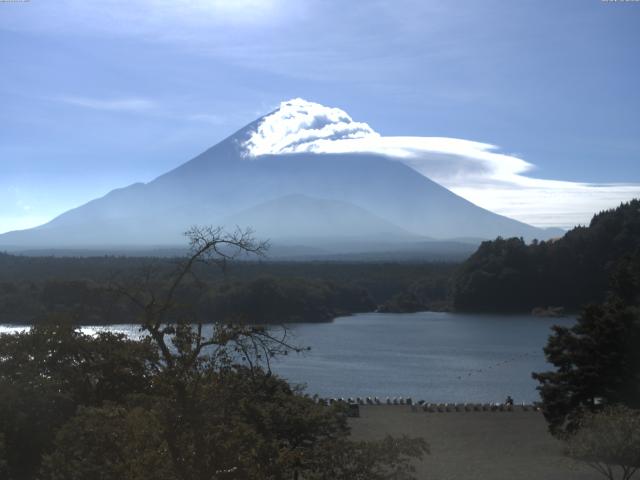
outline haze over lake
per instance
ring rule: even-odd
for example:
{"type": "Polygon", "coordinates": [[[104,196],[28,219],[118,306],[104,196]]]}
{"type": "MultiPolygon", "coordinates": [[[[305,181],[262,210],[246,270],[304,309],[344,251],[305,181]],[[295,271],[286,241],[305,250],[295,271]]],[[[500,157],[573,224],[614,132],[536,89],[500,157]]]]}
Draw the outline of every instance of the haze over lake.
{"type": "MultiPolygon", "coordinates": [[[[550,368],[544,359],[543,350],[552,325],[571,325],[575,320],[567,318],[541,318],[524,315],[489,315],[422,312],[413,314],[391,314],[369,313],[337,318],[331,323],[289,324],[291,339],[296,345],[312,347],[308,352],[280,357],[273,365],[274,371],[294,383],[306,383],[308,393],[327,397],[411,397],[415,400],[423,399],[430,402],[501,402],[509,394],[517,403],[539,401],[535,383],[531,378],[531,372],[550,368]]],[[[138,335],[138,325],[115,325],[101,328],[138,335]]],[[[0,326],[0,332],[14,331],[22,327],[0,326]]],[[[96,327],[85,327],[84,332],[94,332],[96,327]]]]}

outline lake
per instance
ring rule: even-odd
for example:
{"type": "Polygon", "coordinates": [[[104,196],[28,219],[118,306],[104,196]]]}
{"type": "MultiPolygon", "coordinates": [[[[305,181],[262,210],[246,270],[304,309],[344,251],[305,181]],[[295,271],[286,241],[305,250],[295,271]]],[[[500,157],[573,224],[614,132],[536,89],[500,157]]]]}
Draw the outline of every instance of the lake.
{"type": "MultiPolygon", "coordinates": [[[[288,324],[294,344],[312,347],[308,352],[280,357],[273,366],[274,371],[293,383],[306,383],[308,392],[326,397],[408,397],[434,402],[501,402],[510,394],[517,403],[537,401],[536,382],[531,379],[531,372],[551,368],[545,361],[542,349],[554,324],[569,326],[576,320],[568,318],[553,319],[519,315],[490,315],[423,312],[412,314],[392,314],[370,313],[337,318],[329,323],[288,324]]],[[[139,333],[136,325],[115,325],[101,328],[126,332],[134,337],[139,333]]],[[[5,325],[0,327],[1,332],[21,329],[5,325]]],[[[97,327],[87,327],[83,331],[92,332],[97,327]]]]}

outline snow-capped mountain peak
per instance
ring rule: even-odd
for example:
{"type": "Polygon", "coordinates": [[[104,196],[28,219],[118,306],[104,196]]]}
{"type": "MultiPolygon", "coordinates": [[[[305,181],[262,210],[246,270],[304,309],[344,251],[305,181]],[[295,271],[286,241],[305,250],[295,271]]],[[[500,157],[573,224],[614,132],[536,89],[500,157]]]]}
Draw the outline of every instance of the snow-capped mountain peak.
{"type": "Polygon", "coordinates": [[[243,145],[245,155],[253,157],[261,155],[303,152],[318,152],[323,151],[323,144],[338,140],[371,138],[380,136],[367,123],[354,121],[349,114],[338,108],[329,107],[299,98],[295,98],[281,103],[278,109],[262,118],[255,129],[243,145]]]}

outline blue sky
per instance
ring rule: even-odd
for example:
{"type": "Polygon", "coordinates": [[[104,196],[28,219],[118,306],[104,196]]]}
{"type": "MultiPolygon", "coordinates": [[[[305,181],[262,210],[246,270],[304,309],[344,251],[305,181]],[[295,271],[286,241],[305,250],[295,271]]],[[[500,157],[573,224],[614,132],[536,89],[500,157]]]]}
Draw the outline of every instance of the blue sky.
{"type": "MultiPolygon", "coordinates": [[[[491,144],[533,165],[536,178],[576,182],[640,184],[640,2],[608,2],[597,0],[441,1],[227,0],[55,1],[32,0],[25,3],[0,3],[0,232],[35,225],[117,187],[148,180],[185,161],[292,96],[341,108],[382,135],[449,137],[491,144]]],[[[613,207],[620,198],[619,192],[609,198],[613,207]]]]}

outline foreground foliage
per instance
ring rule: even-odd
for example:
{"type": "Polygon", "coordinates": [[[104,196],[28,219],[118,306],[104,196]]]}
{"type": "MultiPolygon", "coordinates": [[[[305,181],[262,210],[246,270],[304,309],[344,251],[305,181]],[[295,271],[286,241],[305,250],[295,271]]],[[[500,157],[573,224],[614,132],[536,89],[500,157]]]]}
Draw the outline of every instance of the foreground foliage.
{"type": "Polygon", "coordinates": [[[611,406],[600,412],[586,414],[581,418],[578,431],[567,440],[567,451],[568,455],[590,466],[610,480],[618,478],[622,480],[630,480],[640,468],[640,410],[634,410],[621,406],[611,406]],[[615,474],[619,473],[619,477],[615,474]]]}
{"type": "Polygon", "coordinates": [[[81,334],[69,326],[36,327],[31,332],[0,337],[0,466],[6,473],[2,478],[17,479],[188,479],[209,478],[242,479],[295,478],[296,471],[305,478],[412,478],[410,460],[427,452],[424,440],[388,439],[380,443],[355,443],[350,441],[345,412],[339,406],[327,407],[316,403],[292,389],[287,383],[259,367],[236,364],[230,358],[250,335],[230,326],[219,329],[216,355],[199,356],[196,361],[183,352],[174,354],[172,366],[161,360],[149,340],[139,343],[109,333],[94,337],[81,334]],[[112,352],[108,363],[100,352],[112,352]]]}
{"type": "Polygon", "coordinates": [[[600,404],[621,404],[640,409],[640,314],[636,308],[628,307],[618,301],[612,301],[601,306],[591,306],[585,309],[575,326],[569,328],[556,326],[545,349],[546,359],[555,366],[556,370],[532,375],[540,382],[539,390],[543,403],[543,411],[552,432],[558,434],[576,431],[583,413],[596,410],[600,404]]]}
{"type": "Polygon", "coordinates": [[[542,399],[543,411],[552,433],[562,436],[576,431],[584,414],[598,410],[601,406],[618,404],[640,409],[640,320],[640,254],[625,257],[611,277],[609,297],[602,305],[591,305],[585,308],[574,326],[569,328],[555,326],[545,349],[546,358],[556,369],[552,371],[534,373],[533,377],[540,382],[539,390],[542,399]]]}
{"type": "Polygon", "coordinates": [[[115,334],[86,335],[62,323],[36,326],[26,333],[0,336],[0,472],[10,480],[76,480],[319,479],[412,479],[412,461],[429,451],[424,440],[403,438],[367,443],[351,441],[344,407],[318,405],[269,371],[271,357],[300,349],[288,343],[286,333],[277,337],[264,327],[219,323],[208,329],[197,323],[197,313],[177,292],[192,275],[195,264],[232,259],[239,251],[260,254],[264,246],[255,242],[247,232],[226,233],[216,229],[195,229],[190,232],[191,254],[177,267],[168,284],[158,291],[154,282],[113,285],[138,311],[145,339],[137,342],[115,334]]]}

